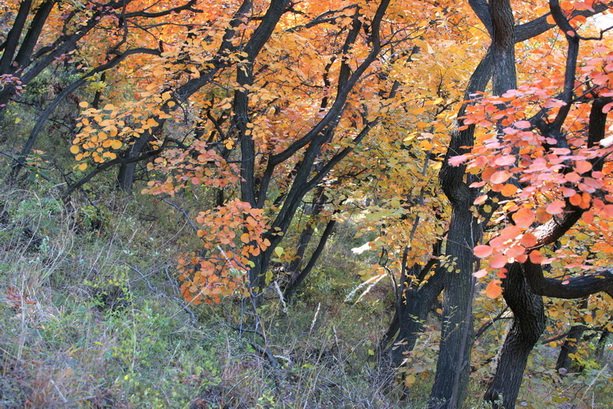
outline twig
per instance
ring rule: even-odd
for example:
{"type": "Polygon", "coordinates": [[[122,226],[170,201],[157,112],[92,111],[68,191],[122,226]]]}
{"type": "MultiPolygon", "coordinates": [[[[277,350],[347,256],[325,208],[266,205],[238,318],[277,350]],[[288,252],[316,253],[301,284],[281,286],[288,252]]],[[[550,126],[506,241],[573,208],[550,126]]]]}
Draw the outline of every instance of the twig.
{"type": "Polygon", "coordinates": [[[274,287],[276,291],[283,306],[283,312],[285,313],[289,312],[288,311],[287,305],[283,296],[283,294],[279,286],[278,281],[274,281],[274,287]]]}
{"type": "Polygon", "coordinates": [[[491,319],[479,328],[475,333],[474,338],[475,340],[479,338],[485,331],[497,321],[503,319],[507,319],[507,317],[503,317],[506,312],[508,309],[508,307],[505,307],[497,316],[491,319]]]}
{"type": "Polygon", "coordinates": [[[56,384],[53,379],[50,379],[51,384],[53,385],[56,390],[63,401],[64,403],[68,403],[68,401],[63,394],[59,388],[56,384]]]}
{"type": "Polygon", "coordinates": [[[146,283],[150,290],[156,293],[161,295],[168,300],[179,305],[182,309],[190,315],[194,324],[197,323],[197,319],[195,315],[184,303],[177,300],[172,299],[161,291],[156,288],[155,287],[142,272],[135,267],[128,265],[130,269],[138,273],[146,283]]]}
{"type": "Polygon", "coordinates": [[[585,395],[598,379],[607,368],[608,368],[609,364],[608,363],[603,366],[603,367],[592,381],[588,386],[583,394],[585,397],[585,395]]]}
{"type": "Polygon", "coordinates": [[[196,233],[198,232],[198,229],[193,222],[190,217],[186,210],[183,209],[174,203],[169,201],[166,199],[162,198],[161,201],[171,206],[183,214],[184,217],[189,224],[193,231],[196,233]]]}
{"type": "Polygon", "coordinates": [[[315,313],[309,330],[309,333],[310,335],[314,327],[320,310],[321,304],[322,303],[318,303],[318,305],[315,313]]]}

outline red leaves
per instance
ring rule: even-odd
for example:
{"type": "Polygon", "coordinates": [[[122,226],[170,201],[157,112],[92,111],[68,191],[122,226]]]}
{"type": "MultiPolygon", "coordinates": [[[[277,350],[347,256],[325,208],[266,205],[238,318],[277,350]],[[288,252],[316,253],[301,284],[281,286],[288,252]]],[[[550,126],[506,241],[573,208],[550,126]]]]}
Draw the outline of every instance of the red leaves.
{"type": "Polygon", "coordinates": [[[511,173],[507,171],[503,170],[504,171],[498,171],[493,174],[490,178],[490,182],[494,184],[500,184],[505,182],[511,177],[511,173]]]}
{"type": "Polygon", "coordinates": [[[498,269],[502,268],[507,264],[508,260],[506,256],[501,254],[496,254],[490,258],[489,263],[490,267],[494,269],[498,269]]]}
{"type": "Polygon", "coordinates": [[[203,141],[196,141],[187,149],[168,149],[164,151],[164,156],[156,158],[155,164],[150,167],[162,170],[172,175],[164,181],[151,181],[143,192],[151,194],[167,194],[172,195],[190,185],[202,185],[220,188],[236,184],[240,180],[238,167],[234,164],[230,164],[203,141]]]}
{"type": "Polygon", "coordinates": [[[454,156],[449,158],[449,164],[452,166],[458,166],[465,162],[468,158],[466,155],[457,155],[459,156],[454,156]]]}
{"type": "Polygon", "coordinates": [[[514,124],[516,128],[521,129],[528,129],[532,127],[531,123],[529,121],[521,120],[523,121],[518,121],[514,124]]]}
{"type": "MultiPolygon", "coordinates": [[[[531,83],[496,97],[481,96],[467,112],[466,122],[480,126],[490,121],[498,126],[485,126],[475,132],[475,141],[471,151],[462,155],[461,162],[466,165],[467,172],[478,177],[470,181],[470,187],[483,190],[477,194],[473,204],[480,210],[494,210],[492,229],[485,243],[474,247],[474,255],[481,260],[483,268],[474,274],[478,279],[492,273],[502,273],[506,264],[531,262],[537,264],[556,262],[576,268],[580,263],[569,261],[583,253],[600,252],[596,259],[606,259],[613,250],[613,236],[609,233],[613,227],[613,165],[611,159],[613,140],[609,129],[598,143],[589,143],[587,138],[592,119],[590,115],[592,98],[613,96],[613,53],[608,48],[600,46],[590,59],[581,64],[583,75],[577,77],[576,86],[580,87],[589,84],[597,89],[589,91],[586,102],[574,102],[567,120],[560,130],[564,138],[535,126],[528,120],[534,113],[536,107],[550,109],[547,121],[552,121],[558,109],[567,104],[552,97],[564,79],[562,75],[547,78],[535,77],[531,83]],[[582,216],[568,236],[564,237],[563,247],[554,252],[543,245],[556,238],[546,237],[550,231],[541,227],[553,225],[552,220],[563,222],[573,212],[579,212],[582,216]]],[[[488,296],[497,297],[501,290],[498,282],[491,281],[486,290],[488,296]]],[[[590,8],[592,1],[566,3],[581,10],[590,8]]],[[[604,107],[605,114],[613,107],[611,103],[604,107]]]]}
{"type": "Polygon", "coordinates": [[[547,206],[546,211],[548,214],[555,215],[562,213],[564,210],[565,205],[564,201],[560,200],[555,200],[547,206]]]}
{"type": "Polygon", "coordinates": [[[530,261],[534,264],[540,264],[543,262],[544,258],[539,250],[535,250],[531,252],[530,251],[529,257],[530,261]]]}
{"type": "Polygon", "coordinates": [[[527,228],[531,226],[534,222],[536,218],[534,213],[531,209],[525,208],[521,208],[511,216],[513,220],[517,226],[523,228],[527,228]]]}
{"type": "Polygon", "coordinates": [[[517,158],[513,155],[504,155],[498,157],[494,160],[494,164],[498,166],[506,166],[514,164],[517,158]]]}
{"type": "Polygon", "coordinates": [[[525,232],[527,233],[524,233],[520,241],[521,245],[526,248],[529,248],[535,246],[538,242],[538,241],[535,235],[529,232],[525,232]]]}
{"type": "Polygon", "coordinates": [[[591,170],[593,165],[589,162],[580,160],[575,163],[575,169],[578,174],[582,174],[587,172],[591,170]]]}
{"type": "Polygon", "coordinates": [[[475,256],[479,258],[484,258],[490,256],[492,253],[492,248],[488,245],[479,245],[475,247],[473,251],[475,256]]]}
{"type": "Polygon", "coordinates": [[[211,303],[217,303],[221,301],[221,296],[228,296],[246,293],[245,284],[247,273],[250,267],[250,257],[258,255],[272,244],[264,236],[268,229],[262,210],[251,208],[250,204],[236,199],[214,209],[202,212],[197,216],[196,221],[204,227],[198,231],[198,235],[202,240],[203,245],[209,252],[207,259],[200,259],[196,257],[181,256],[178,261],[181,281],[183,279],[182,294],[187,300],[194,303],[204,302],[211,303]]]}

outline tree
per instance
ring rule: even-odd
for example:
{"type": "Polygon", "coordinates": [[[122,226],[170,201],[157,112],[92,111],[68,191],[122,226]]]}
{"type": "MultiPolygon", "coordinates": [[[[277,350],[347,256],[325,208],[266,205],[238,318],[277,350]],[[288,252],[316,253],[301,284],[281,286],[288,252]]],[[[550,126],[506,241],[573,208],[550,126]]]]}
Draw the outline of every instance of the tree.
{"type": "Polygon", "coordinates": [[[137,54],[160,54],[157,44],[139,47],[137,40],[147,23],[162,27],[168,24],[163,20],[166,16],[192,10],[196,0],[189,1],[179,6],[157,6],[157,10],[152,10],[146,3],[135,1],[86,2],[82,4],[64,4],[56,0],[46,0],[38,4],[28,0],[7,4],[7,16],[14,14],[13,23],[7,26],[6,38],[0,46],[2,53],[0,60],[0,116],[12,100],[17,100],[31,82],[51,66],[71,62],[78,66],[80,76],[61,90],[40,115],[35,126],[22,148],[11,173],[11,179],[15,179],[23,166],[48,118],[64,99],[90,80],[121,63],[130,56],[137,54]],[[94,43],[105,44],[106,48],[92,53],[91,48],[94,43]]]}
{"type": "MultiPolygon", "coordinates": [[[[514,312],[515,320],[503,347],[497,372],[485,398],[495,404],[501,399],[503,407],[514,407],[527,357],[544,328],[544,314],[540,295],[574,298],[608,290],[610,273],[603,272],[567,280],[544,278],[540,248],[559,239],[590,209],[587,218],[599,216],[606,220],[610,219],[606,202],[591,198],[599,189],[606,198],[606,183],[595,182],[589,187],[581,181],[598,177],[608,153],[601,142],[604,138],[607,99],[596,93],[591,99],[575,92],[576,70],[579,43],[583,37],[571,23],[582,24],[586,21],[581,13],[586,10],[593,12],[609,8],[604,4],[567,3],[565,13],[556,0],[549,3],[555,24],[563,30],[569,45],[564,72],[550,89],[531,84],[533,92],[528,92],[540,108],[532,117],[528,102],[520,102],[524,94],[516,90],[514,44],[525,39],[519,27],[515,28],[510,3],[490,1],[489,16],[484,5],[475,4],[477,13],[493,37],[491,50],[481,64],[489,57],[494,61],[489,64],[494,79],[493,94],[498,96],[467,115],[462,132],[471,134],[470,138],[454,141],[453,136],[449,156],[459,155],[459,160],[448,157],[448,163],[461,164],[467,146],[480,156],[468,170],[468,183],[462,181],[466,167],[461,166],[454,169],[444,166],[441,176],[442,185],[456,210],[465,214],[463,226],[454,227],[452,218],[449,238],[454,230],[461,231],[470,225],[477,238],[504,197],[518,198],[502,208],[502,220],[509,223],[488,245],[476,246],[477,241],[469,242],[454,255],[461,260],[470,260],[458,276],[448,278],[453,281],[452,294],[445,291],[447,308],[437,374],[433,392],[433,406],[457,407],[461,401],[453,387],[446,387],[446,382],[466,372],[470,331],[465,331],[462,339],[457,335],[446,336],[445,327],[451,332],[463,323],[469,328],[470,314],[472,255],[466,251],[474,246],[476,256],[489,259],[489,267],[497,271],[502,280],[494,280],[487,288],[490,295],[497,296],[496,286],[501,283],[506,302],[514,312]],[[572,125],[563,128],[574,105],[591,104],[590,114],[581,122],[585,127],[580,130],[572,125]],[[479,145],[471,138],[475,122],[494,131],[493,139],[491,133],[478,139],[479,145]],[[546,156],[550,165],[543,165],[558,184],[533,173],[546,156]],[[487,203],[479,212],[485,221],[481,223],[470,211],[472,204],[487,203]],[[488,195],[478,197],[475,189],[488,183],[493,187],[488,195]],[[566,188],[566,199],[550,200],[549,193],[556,194],[566,188]],[[466,347],[455,353],[450,341],[466,347]],[[531,200],[548,203],[534,210],[531,200]],[[489,169],[475,164],[482,161],[493,164],[489,169]],[[559,85],[564,89],[560,95],[551,95],[559,85]],[[575,175],[584,174],[591,171],[591,175],[573,179],[575,175]],[[497,155],[483,156],[491,148],[497,155]],[[528,134],[535,136],[528,143],[528,134]],[[472,176],[481,174],[481,180],[472,176]]],[[[484,90],[489,76],[481,74],[479,79],[485,82],[471,90],[470,95],[484,90]]],[[[592,80],[585,77],[584,83],[589,88],[592,80]]],[[[537,27],[544,28],[551,23],[541,23],[537,27]]]]}
{"type": "MultiPolygon", "coordinates": [[[[176,141],[163,131],[165,121],[178,114],[177,107],[188,108],[195,121],[197,129],[158,161],[160,168],[175,173],[175,177],[151,184],[151,193],[173,193],[190,185],[205,183],[224,187],[228,184],[215,182],[210,173],[232,162],[239,162],[240,200],[248,209],[267,209],[260,215],[268,220],[269,226],[257,245],[234,267],[249,271],[249,283],[254,289],[266,286],[265,275],[275,248],[280,243],[305,195],[323,182],[331,170],[353,150],[379,121],[377,112],[391,92],[384,85],[367,77],[378,65],[381,46],[382,21],[389,3],[372,4],[350,3],[337,10],[330,4],[303,3],[299,7],[288,2],[274,1],[268,5],[243,1],[232,14],[225,10],[223,19],[228,25],[204,41],[188,34],[183,45],[167,52],[151,66],[166,81],[151,86],[141,101],[121,107],[110,105],[101,109],[87,109],[82,123],[83,131],[77,136],[73,150],[79,160],[95,160],[103,168],[120,157],[137,159],[148,145],[158,149],[176,141]],[[123,140],[130,136],[133,142],[128,142],[129,152],[122,154],[114,153],[125,143],[95,139],[103,126],[114,126],[108,119],[128,121],[140,124],[140,128],[124,125],[118,135],[123,140]],[[373,95],[369,104],[362,103],[360,95],[373,95]],[[227,83],[226,90],[217,86],[217,81],[227,83]],[[207,161],[218,166],[201,166],[207,161]],[[314,49],[302,47],[308,42],[314,49]],[[194,103],[188,99],[198,94],[194,103]]],[[[222,233],[237,241],[221,243],[231,247],[249,244],[253,239],[238,232],[228,233],[222,233]]],[[[208,263],[196,263],[190,277],[215,276],[208,263]]],[[[206,256],[222,265],[236,254],[230,249],[224,249],[222,254],[206,256]]],[[[218,212],[223,212],[230,199],[221,199],[218,212]]],[[[189,285],[185,288],[199,288],[192,296],[201,297],[201,287],[189,285]]],[[[207,19],[216,12],[211,9],[204,13],[207,19]]],[[[206,236],[212,242],[218,242],[219,237],[206,236]]]]}
{"type": "MultiPolygon", "coordinates": [[[[431,407],[461,407],[469,377],[473,330],[473,306],[478,278],[489,277],[484,292],[493,299],[502,294],[515,317],[486,400],[508,407],[514,406],[528,355],[546,326],[542,296],[582,299],[602,290],[610,294],[611,273],[605,269],[610,253],[611,190],[610,139],[607,135],[606,114],[612,105],[609,81],[611,58],[604,42],[588,41],[590,24],[585,17],[609,9],[609,2],[522,3],[512,8],[509,0],[475,0],[460,4],[423,1],[410,8],[387,1],[243,1],[216,3],[191,1],[175,9],[165,3],[111,3],[99,11],[97,2],[83,17],[84,42],[72,46],[88,69],[45,109],[29,139],[34,141],[49,114],[65,96],[104,71],[106,83],[118,83],[113,89],[98,89],[89,101],[81,101],[79,128],[69,149],[78,162],[74,169],[81,178],[66,189],[68,195],[105,169],[119,165],[118,186],[131,191],[139,163],[147,163],[146,176],[151,178],[145,192],[157,195],[193,194],[203,200],[196,220],[204,247],[178,257],[183,296],[192,303],[214,303],[234,294],[261,303],[264,290],[274,281],[288,279],[270,265],[282,255],[291,274],[284,295],[290,299],[313,267],[338,217],[351,214],[363,217],[362,226],[373,237],[367,245],[383,256],[365,282],[371,284],[392,277],[396,314],[380,347],[391,366],[397,367],[413,348],[427,314],[443,290],[442,333],[431,407]],[[279,247],[296,225],[296,212],[311,199],[310,217],[325,214],[326,227],[310,260],[303,267],[307,246],[314,234],[313,221],[300,231],[294,251],[279,247]],[[566,55],[551,45],[559,27],[569,45],[566,55]],[[108,40],[114,46],[100,53],[87,35],[108,40]],[[582,57],[577,50],[586,43],[594,57],[582,57]],[[470,76],[469,62],[482,58],[470,76]],[[585,269],[597,273],[574,276],[585,269]],[[545,78],[534,73],[558,73],[545,78]],[[562,270],[568,277],[554,278],[562,270]],[[485,30],[475,28],[479,19],[485,30]],[[139,52],[140,59],[126,58],[139,52]]],[[[25,1],[6,40],[2,61],[16,54],[15,38],[22,38],[24,54],[29,47],[23,32],[31,4],[25,1]]],[[[17,92],[16,70],[5,84],[17,92]]]]}

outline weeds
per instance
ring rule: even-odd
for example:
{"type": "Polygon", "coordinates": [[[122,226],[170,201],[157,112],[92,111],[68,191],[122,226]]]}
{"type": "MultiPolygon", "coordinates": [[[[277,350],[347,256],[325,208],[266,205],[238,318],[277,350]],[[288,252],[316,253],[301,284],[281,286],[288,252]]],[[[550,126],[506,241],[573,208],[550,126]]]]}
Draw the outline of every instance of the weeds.
{"type": "MultiPolygon", "coordinates": [[[[356,307],[341,302],[356,282],[359,265],[338,242],[318,271],[314,273],[296,305],[282,306],[276,294],[258,311],[260,330],[266,335],[264,339],[247,330],[248,315],[238,303],[194,308],[179,297],[173,268],[175,255],[193,239],[189,226],[175,208],[137,199],[116,198],[65,205],[53,198],[43,199],[33,191],[13,190],[0,196],[0,408],[237,408],[424,408],[432,379],[433,353],[431,335],[426,334],[411,356],[411,402],[377,370],[372,354],[390,316],[385,292],[375,289],[356,307]],[[264,342],[276,365],[256,347],[264,342]]],[[[522,394],[523,402],[546,401],[536,395],[547,394],[547,405],[568,402],[583,402],[583,407],[601,407],[612,372],[594,369],[558,380],[553,389],[541,376],[548,360],[539,358],[522,394]]],[[[479,407],[481,386],[476,382],[467,407],[479,407]]]]}

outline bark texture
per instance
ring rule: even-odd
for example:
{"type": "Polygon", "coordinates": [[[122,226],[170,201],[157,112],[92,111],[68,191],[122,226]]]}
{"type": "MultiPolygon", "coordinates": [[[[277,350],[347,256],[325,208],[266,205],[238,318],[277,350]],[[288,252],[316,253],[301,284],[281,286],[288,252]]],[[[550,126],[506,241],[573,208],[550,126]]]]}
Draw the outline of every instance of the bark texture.
{"type": "Polygon", "coordinates": [[[503,292],[504,299],[513,312],[514,316],[512,327],[508,333],[502,348],[494,378],[485,395],[484,399],[492,404],[493,408],[501,408],[510,409],[514,408],[529,355],[544,330],[546,322],[542,298],[532,293],[524,277],[521,264],[515,263],[507,266],[508,273],[506,278],[502,280],[503,292]]]}

